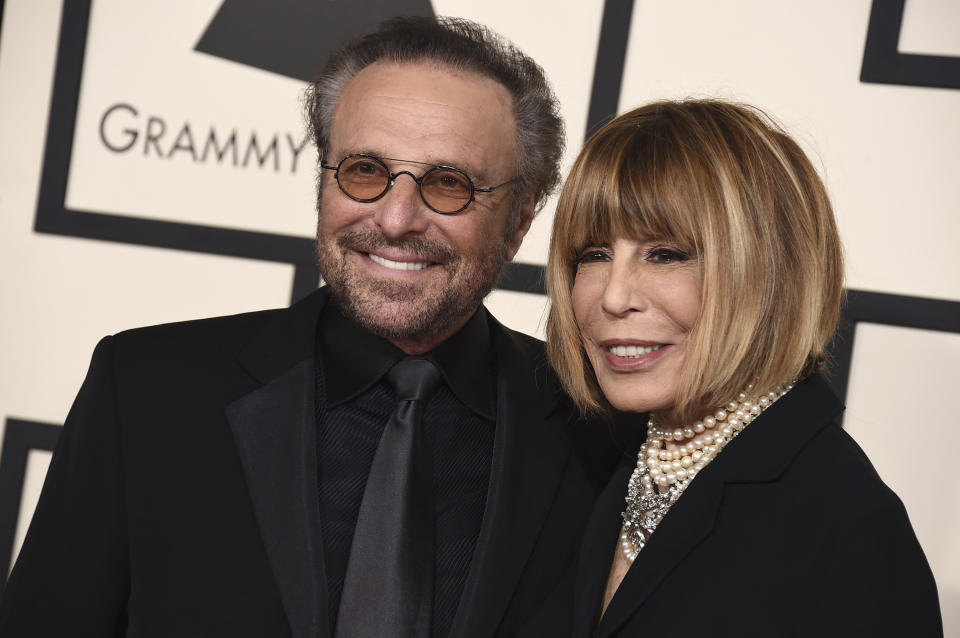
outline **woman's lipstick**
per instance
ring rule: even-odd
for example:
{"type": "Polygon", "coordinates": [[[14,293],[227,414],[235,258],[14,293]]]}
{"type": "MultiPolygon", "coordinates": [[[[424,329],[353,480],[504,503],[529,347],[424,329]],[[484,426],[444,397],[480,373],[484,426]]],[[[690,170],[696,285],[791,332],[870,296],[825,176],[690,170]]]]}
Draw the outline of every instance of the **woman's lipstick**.
{"type": "Polygon", "coordinates": [[[648,366],[663,356],[671,348],[671,344],[665,344],[656,342],[624,339],[611,339],[600,342],[599,345],[609,366],[616,371],[628,372],[648,366]]]}

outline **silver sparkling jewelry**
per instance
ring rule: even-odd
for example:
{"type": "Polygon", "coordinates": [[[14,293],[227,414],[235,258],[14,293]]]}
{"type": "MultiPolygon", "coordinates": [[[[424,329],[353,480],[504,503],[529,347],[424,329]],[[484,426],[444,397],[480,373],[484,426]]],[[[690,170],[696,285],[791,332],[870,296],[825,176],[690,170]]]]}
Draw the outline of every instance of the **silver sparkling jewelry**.
{"type": "Polygon", "coordinates": [[[680,496],[695,476],[736,436],[763,411],[793,387],[792,382],[760,396],[751,394],[751,385],[733,401],[689,427],[670,430],[658,428],[652,415],[648,423],[647,439],[639,451],[637,465],[629,480],[620,538],[621,549],[625,557],[632,563],[671,506],[680,496]],[[668,449],[667,441],[675,444],[668,449]]]}

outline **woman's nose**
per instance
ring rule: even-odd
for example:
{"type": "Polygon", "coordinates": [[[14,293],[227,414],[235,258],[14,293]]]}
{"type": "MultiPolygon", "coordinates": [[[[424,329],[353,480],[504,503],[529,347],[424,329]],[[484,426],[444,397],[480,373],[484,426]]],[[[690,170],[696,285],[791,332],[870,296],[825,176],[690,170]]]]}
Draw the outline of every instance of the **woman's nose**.
{"type": "Polygon", "coordinates": [[[646,309],[647,300],[643,290],[642,274],[632,267],[629,260],[614,258],[601,298],[601,307],[606,314],[619,317],[634,311],[642,311],[646,309]]]}

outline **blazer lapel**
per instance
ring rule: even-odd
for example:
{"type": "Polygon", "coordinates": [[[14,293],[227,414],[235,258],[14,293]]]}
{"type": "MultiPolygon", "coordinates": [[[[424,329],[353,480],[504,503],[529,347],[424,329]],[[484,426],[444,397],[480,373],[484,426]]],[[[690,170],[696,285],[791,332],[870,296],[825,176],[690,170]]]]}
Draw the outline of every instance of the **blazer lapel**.
{"type": "Polygon", "coordinates": [[[316,320],[326,296],[319,292],[293,307],[266,328],[241,354],[241,363],[264,385],[228,405],[226,412],[236,443],[262,536],[294,638],[329,637],[329,621],[316,480],[315,410],[315,361],[314,356],[316,320]]]}
{"type": "Polygon", "coordinates": [[[569,454],[559,423],[549,423],[546,418],[558,399],[546,383],[545,366],[532,369],[530,352],[518,340],[488,315],[497,356],[498,378],[496,438],[486,508],[475,554],[450,636],[461,638],[489,636],[494,634],[507,608],[551,505],[569,454]]]}
{"type": "MultiPolygon", "coordinates": [[[[683,558],[693,550],[713,529],[722,493],[722,481],[704,470],[690,486],[663,520],[645,547],[639,554],[618,589],[597,627],[597,637],[609,636],[635,612],[683,558]]],[[[621,486],[621,510],[626,491],[626,481],[621,486]]],[[[608,554],[605,569],[609,570],[612,555],[608,554]]]]}
{"type": "Polygon", "coordinates": [[[624,464],[618,468],[596,502],[585,532],[578,563],[573,618],[573,636],[589,636],[595,627],[614,554],[618,547],[618,539],[627,483],[633,470],[632,466],[624,464]]]}

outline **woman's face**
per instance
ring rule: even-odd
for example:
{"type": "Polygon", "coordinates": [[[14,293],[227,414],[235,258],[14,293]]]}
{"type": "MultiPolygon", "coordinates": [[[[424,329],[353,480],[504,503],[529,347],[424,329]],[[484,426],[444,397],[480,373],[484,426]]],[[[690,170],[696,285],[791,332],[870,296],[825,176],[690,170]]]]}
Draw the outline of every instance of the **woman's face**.
{"type": "Polygon", "coordinates": [[[618,239],[607,245],[587,247],[579,256],[572,296],[574,311],[584,345],[603,392],[609,402],[619,410],[639,412],[668,410],[674,406],[680,374],[687,351],[690,331],[699,313],[701,294],[700,266],[696,258],[676,245],[666,242],[618,239]]]}

